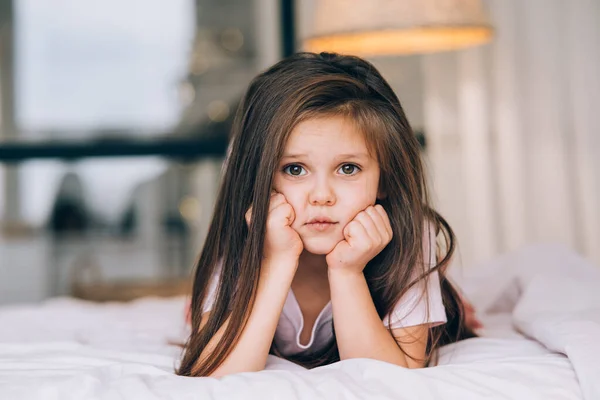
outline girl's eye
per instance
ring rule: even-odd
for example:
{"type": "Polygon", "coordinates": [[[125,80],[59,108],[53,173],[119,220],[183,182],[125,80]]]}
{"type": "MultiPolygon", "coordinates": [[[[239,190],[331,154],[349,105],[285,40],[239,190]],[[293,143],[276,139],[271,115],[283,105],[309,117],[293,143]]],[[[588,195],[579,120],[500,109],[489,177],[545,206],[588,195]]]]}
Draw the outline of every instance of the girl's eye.
{"type": "Polygon", "coordinates": [[[353,164],[345,164],[341,166],[339,170],[343,175],[352,175],[356,174],[360,170],[359,167],[353,164]]]}
{"type": "Polygon", "coordinates": [[[289,165],[284,168],[284,172],[292,176],[299,176],[304,175],[307,173],[306,172],[302,166],[295,164],[291,164],[293,165],[289,165]]]}

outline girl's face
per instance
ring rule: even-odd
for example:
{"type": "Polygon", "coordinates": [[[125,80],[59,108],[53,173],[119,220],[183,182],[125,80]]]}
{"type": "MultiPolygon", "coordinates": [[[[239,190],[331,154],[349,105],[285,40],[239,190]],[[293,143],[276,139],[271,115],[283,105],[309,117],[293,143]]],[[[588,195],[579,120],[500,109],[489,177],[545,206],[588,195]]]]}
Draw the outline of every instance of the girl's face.
{"type": "Polygon", "coordinates": [[[291,227],[300,235],[306,251],[315,254],[328,254],[344,238],[343,229],[358,213],[376,202],[380,172],[378,161],[369,152],[363,135],[346,117],[334,116],[309,119],[297,124],[286,143],[285,150],[274,179],[274,189],[283,194],[295,211],[295,219],[291,227]]]}

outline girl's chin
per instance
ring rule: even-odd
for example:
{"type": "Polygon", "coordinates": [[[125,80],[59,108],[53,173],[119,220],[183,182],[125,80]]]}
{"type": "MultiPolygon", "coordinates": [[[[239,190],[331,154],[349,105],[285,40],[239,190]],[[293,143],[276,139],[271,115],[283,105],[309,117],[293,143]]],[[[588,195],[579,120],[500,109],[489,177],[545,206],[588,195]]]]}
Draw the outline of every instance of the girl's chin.
{"type": "Polygon", "coordinates": [[[313,239],[303,240],[304,250],[312,254],[317,255],[326,255],[332,252],[335,247],[340,241],[323,239],[324,238],[317,239],[313,239]]]}

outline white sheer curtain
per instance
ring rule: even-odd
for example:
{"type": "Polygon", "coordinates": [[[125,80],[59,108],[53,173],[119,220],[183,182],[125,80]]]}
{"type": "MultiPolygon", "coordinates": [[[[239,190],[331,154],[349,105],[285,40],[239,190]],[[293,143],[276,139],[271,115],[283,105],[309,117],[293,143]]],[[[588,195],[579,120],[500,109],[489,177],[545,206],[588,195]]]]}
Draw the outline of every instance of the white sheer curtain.
{"type": "Polygon", "coordinates": [[[597,108],[600,102],[600,4],[597,0],[487,0],[496,33],[494,42],[488,46],[452,53],[422,56],[425,130],[428,136],[428,157],[436,204],[458,233],[463,265],[469,265],[533,242],[558,242],[574,248],[600,265],[600,120],[597,108]]]}

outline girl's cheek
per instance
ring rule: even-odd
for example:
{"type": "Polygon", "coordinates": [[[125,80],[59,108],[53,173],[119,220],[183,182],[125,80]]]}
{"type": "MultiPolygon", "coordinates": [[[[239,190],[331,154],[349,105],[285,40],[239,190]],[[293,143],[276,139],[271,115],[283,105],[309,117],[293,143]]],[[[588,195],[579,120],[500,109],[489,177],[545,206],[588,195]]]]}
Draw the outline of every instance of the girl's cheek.
{"type": "Polygon", "coordinates": [[[283,194],[287,202],[294,208],[295,212],[298,206],[299,206],[300,196],[298,189],[293,187],[294,186],[286,185],[281,183],[277,184],[277,181],[273,186],[274,190],[279,193],[283,194]]]}
{"type": "Polygon", "coordinates": [[[278,193],[279,193],[283,194],[286,198],[286,200],[289,195],[289,191],[286,187],[285,183],[284,181],[283,183],[281,179],[276,179],[273,184],[273,188],[272,189],[278,193]]]}
{"type": "Polygon", "coordinates": [[[365,208],[370,205],[374,205],[377,199],[378,191],[379,186],[377,181],[370,181],[365,182],[364,188],[361,192],[361,196],[365,204],[365,208]]]}
{"type": "Polygon", "coordinates": [[[352,187],[347,189],[339,192],[338,198],[338,202],[351,202],[354,208],[362,210],[375,203],[377,196],[376,188],[374,188],[370,185],[366,184],[365,186],[361,185],[357,188],[358,187],[352,187]]]}
{"type": "Polygon", "coordinates": [[[302,193],[297,190],[292,190],[288,189],[283,192],[282,192],[286,198],[287,202],[291,205],[295,212],[297,213],[301,211],[301,207],[303,203],[303,197],[302,193]]]}

